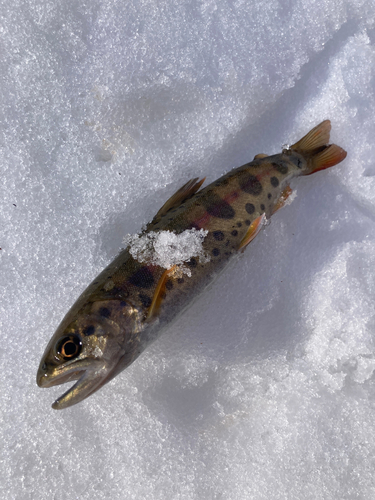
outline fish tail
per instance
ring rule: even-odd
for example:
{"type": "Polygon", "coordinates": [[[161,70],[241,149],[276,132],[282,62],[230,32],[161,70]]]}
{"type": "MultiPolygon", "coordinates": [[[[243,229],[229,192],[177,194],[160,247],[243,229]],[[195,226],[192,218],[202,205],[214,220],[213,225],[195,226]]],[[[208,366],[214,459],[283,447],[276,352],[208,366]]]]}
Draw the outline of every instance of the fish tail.
{"type": "Polygon", "coordinates": [[[347,155],[346,151],[334,144],[330,145],[328,144],[330,136],[331,124],[330,120],[325,120],[315,127],[312,130],[296,143],[290,147],[291,150],[300,154],[307,160],[307,167],[304,173],[306,176],[316,172],[333,166],[341,162],[347,155]]]}

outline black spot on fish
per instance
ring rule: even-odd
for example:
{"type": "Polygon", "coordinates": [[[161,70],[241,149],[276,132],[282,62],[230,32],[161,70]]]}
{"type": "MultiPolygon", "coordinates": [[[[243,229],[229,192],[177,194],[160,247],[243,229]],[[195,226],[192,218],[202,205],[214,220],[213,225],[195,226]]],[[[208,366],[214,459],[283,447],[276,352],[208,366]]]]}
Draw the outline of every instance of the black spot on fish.
{"type": "Polygon", "coordinates": [[[179,284],[183,284],[185,280],[183,279],[185,278],[178,278],[177,281],[179,284]]]}
{"type": "Polygon", "coordinates": [[[233,208],[224,200],[217,195],[213,193],[209,198],[205,207],[207,211],[210,215],[218,218],[227,219],[231,219],[235,216],[235,212],[233,208]]]}
{"type": "Polygon", "coordinates": [[[103,307],[99,309],[99,313],[102,317],[109,318],[111,314],[111,312],[108,308],[104,307],[103,307]]]}
{"type": "Polygon", "coordinates": [[[214,248],[212,251],[212,253],[214,256],[218,256],[220,254],[220,250],[218,248],[214,248]]]}
{"type": "Polygon", "coordinates": [[[286,175],[288,172],[288,166],[287,166],[283,164],[272,163],[272,167],[281,174],[284,175],[286,175]]]}
{"type": "Polygon", "coordinates": [[[140,293],[139,295],[139,299],[141,300],[142,305],[144,305],[146,307],[150,307],[152,302],[152,299],[148,296],[144,294],[140,293]]]}
{"type": "Polygon", "coordinates": [[[249,220],[245,220],[245,224],[249,226],[251,223],[251,221],[249,220]]]}
{"type": "Polygon", "coordinates": [[[260,182],[257,178],[256,176],[250,174],[246,174],[242,176],[241,176],[239,180],[239,183],[242,190],[247,193],[253,195],[257,196],[258,195],[262,192],[262,186],[260,182]]]}
{"type": "Polygon", "coordinates": [[[248,203],[245,205],[245,209],[247,213],[251,215],[252,214],[254,213],[255,209],[254,205],[250,203],[248,203]]]}
{"type": "Polygon", "coordinates": [[[269,192],[267,196],[269,200],[270,199],[272,198],[272,194],[270,193],[269,192]]]}
{"type": "Polygon", "coordinates": [[[237,227],[240,227],[238,228],[242,227],[242,223],[241,222],[237,222],[237,227]]]}
{"type": "Polygon", "coordinates": [[[128,304],[124,301],[121,301],[120,304],[121,307],[124,307],[128,304]]]}
{"type": "Polygon", "coordinates": [[[270,181],[272,186],[275,187],[277,187],[279,184],[279,179],[278,181],[277,177],[271,177],[270,181]]]}
{"type": "Polygon", "coordinates": [[[94,334],[95,330],[95,327],[92,325],[91,325],[87,327],[83,330],[83,334],[86,336],[89,336],[93,334],[94,334]]]}
{"type": "Polygon", "coordinates": [[[265,205],[263,204],[261,204],[260,207],[263,212],[265,209],[265,205]]]}
{"type": "Polygon", "coordinates": [[[232,236],[237,236],[238,235],[238,231],[237,230],[233,230],[231,233],[232,236]]]}
{"type": "Polygon", "coordinates": [[[154,283],[154,278],[150,270],[145,266],[136,271],[129,279],[129,282],[133,285],[140,288],[150,288],[154,283]]]}
{"type": "Polygon", "coordinates": [[[166,284],[166,288],[169,290],[172,290],[173,288],[173,284],[172,280],[167,280],[166,284]]]}
{"type": "Polygon", "coordinates": [[[213,234],[214,239],[218,241],[222,241],[224,238],[225,237],[223,232],[219,231],[214,231],[213,234]]]}
{"type": "Polygon", "coordinates": [[[193,256],[187,263],[188,266],[192,267],[196,267],[197,265],[197,261],[193,256]]]}

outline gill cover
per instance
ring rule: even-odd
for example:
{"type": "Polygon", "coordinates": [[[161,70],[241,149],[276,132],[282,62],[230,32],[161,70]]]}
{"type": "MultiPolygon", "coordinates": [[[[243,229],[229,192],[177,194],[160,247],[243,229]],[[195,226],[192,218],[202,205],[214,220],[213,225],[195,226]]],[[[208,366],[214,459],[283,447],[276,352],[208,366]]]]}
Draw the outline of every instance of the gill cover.
{"type": "Polygon", "coordinates": [[[62,409],[73,405],[88,397],[109,381],[123,369],[132,362],[136,354],[139,342],[139,334],[141,330],[141,315],[139,310],[128,303],[113,300],[93,303],[74,315],[74,307],[65,318],[50,341],[42,358],[37,375],[37,384],[41,387],[50,387],[77,380],[76,383],[53,403],[52,408],[57,409],[62,409]]]}

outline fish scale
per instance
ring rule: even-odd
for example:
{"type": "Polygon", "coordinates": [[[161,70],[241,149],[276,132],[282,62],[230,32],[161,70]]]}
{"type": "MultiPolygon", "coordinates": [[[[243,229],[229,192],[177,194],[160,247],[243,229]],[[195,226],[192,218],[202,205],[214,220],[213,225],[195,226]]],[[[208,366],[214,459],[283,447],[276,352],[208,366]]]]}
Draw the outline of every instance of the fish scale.
{"type": "MultiPolygon", "coordinates": [[[[206,263],[199,263],[194,267],[190,267],[191,277],[182,284],[175,285],[181,288],[181,295],[189,302],[187,289],[191,289],[193,293],[197,293],[198,287],[203,289],[207,281],[211,281],[211,274],[217,274],[224,267],[233,254],[237,253],[240,242],[244,237],[251,223],[264,213],[267,218],[271,216],[273,207],[280,196],[286,183],[296,175],[297,167],[285,156],[282,160],[284,164],[290,164],[284,174],[277,170],[270,160],[258,160],[255,164],[247,164],[222,177],[220,182],[215,181],[200,192],[192,199],[187,202],[183,209],[183,219],[176,220],[160,221],[157,229],[170,231],[178,233],[191,228],[208,230],[209,234],[203,243],[204,251],[212,258],[206,263]],[[249,175],[256,177],[262,184],[262,192],[256,195],[241,189],[241,184],[246,187],[246,181],[249,175]],[[272,185],[270,178],[278,179],[277,186],[272,185]],[[262,170],[262,175],[256,176],[258,170],[262,170]],[[221,238],[214,238],[218,231],[221,238]]],[[[163,309],[166,309],[166,315],[171,309],[171,302],[178,300],[176,291],[166,290],[166,298],[171,295],[170,300],[165,300],[159,316],[163,318],[163,309]]],[[[276,155],[275,160],[280,159],[280,155],[276,155]]],[[[149,294],[155,293],[153,288],[149,294]]]]}
{"type": "Polygon", "coordinates": [[[252,162],[232,170],[203,189],[199,189],[204,180],[193,179],[180,188],[163,206],[141,234],[141,237],[166,231],[170,234],[181,235],[186,231],[207,231],[202,243],[202,249],[207,258],[202,260],[198,255],[191,254],[186,262],[173,265],[166,269],[152,261],[137,261],[128,248],[120,253],[114,260],[88,287],[68,312],[48,344],[41,361],[37,376],[37,384],[42,387],[50,387],[77,379],[76,384],[55,401],[52,408],[61,409],[77,403],[91,395],[135,360],[139,355],[200,293],[220,273],[232,256],[245,248],[258,233],[265,221],[283,205],[290,194],[289,182],[293,177],[311,174],[337,164],[345,158],[347,152],[335,145],[329,145],[330,122],[326,120],[313,129],[297,143],[276,156],[257,155],[252,162]]]}

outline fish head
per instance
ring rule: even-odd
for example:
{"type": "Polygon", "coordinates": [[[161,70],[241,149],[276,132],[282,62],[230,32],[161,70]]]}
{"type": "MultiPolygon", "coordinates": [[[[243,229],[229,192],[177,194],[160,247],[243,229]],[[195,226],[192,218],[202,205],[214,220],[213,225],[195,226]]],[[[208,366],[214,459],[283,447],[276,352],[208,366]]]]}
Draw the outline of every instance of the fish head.
{"type": "Polygon", "coordinates": [[[126,302],[117,300],[107,300],[88,304],[77,313],[73,307],[62,322],[48,344],[41,361],[37,375],[37,384],[41,387],[50,387],[77,380],[74,385],[53,403],[52,408],[61,409],[71,406],[83,400],[99,389],[133,361],[137,354],[139,342],[139,334],[142,329],[142,315],[139,309],[126,302]]]}

